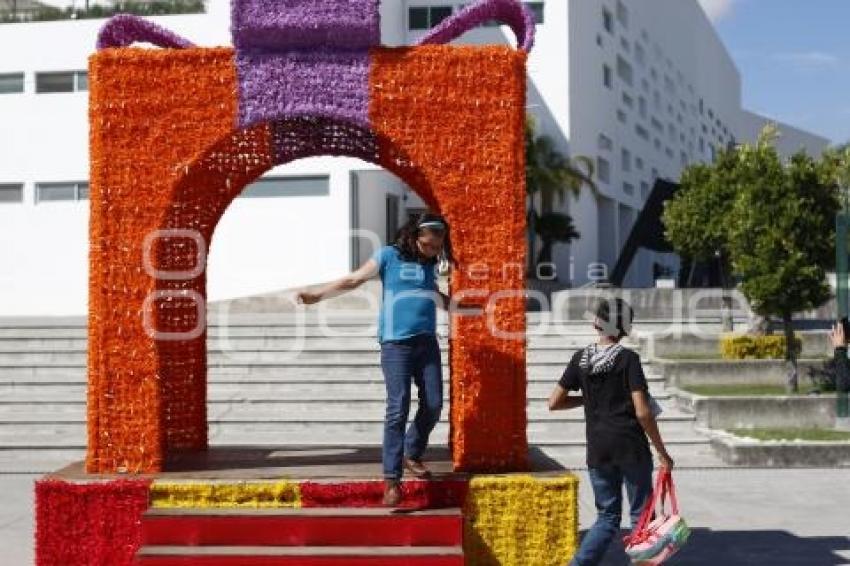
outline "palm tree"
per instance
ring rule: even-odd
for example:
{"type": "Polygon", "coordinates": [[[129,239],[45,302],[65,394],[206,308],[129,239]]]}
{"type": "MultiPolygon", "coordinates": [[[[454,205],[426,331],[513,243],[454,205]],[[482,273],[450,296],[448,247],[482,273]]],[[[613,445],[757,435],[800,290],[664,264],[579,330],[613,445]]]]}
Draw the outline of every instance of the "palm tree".
{"type": "MultiPolygon", "coordinates": [[[[542,241],[542,246],[536,261],[536,265],[546,264],[551,264],[552,260],[552,250],[556,242],[568,243],[574,239],[580,238],[580,234],[575,229],[572,219],[569,215],[555,212],[543,213],[537,220],[536,225],[536,232],[542,241]]],[[[540,268],[540,275],[550,277],[555,274],[551,265],[547,265],[545,269],[540,268]]]]}
{"type": "Polygon", "coordinates": [[[567,215],[559,215],[548,217],[552,213],[555,203],[562,204],[568,192],[577,196],[585,184],[595,192],[597,188],[593,180],[594,170],[594,163],[589,157],[579,156],[571,159],[558,151],[553,140],[548,135],[538,135],[533,119],[529,116],[526,121],[525,134],[526,156],[526,185],[528,202],[527,221],[528,230],[529,260],[528,272],[531,277],[536,275],[536,266],[542,261],[550,261],[553,244],[557,242],[567,242],[579,237],[572,224],[572,219],[567,215]],[[535,233],[543,240],[543,249],[535,262],[535,233]],[[546,223],[542,230],[538,227],[542,221],[546,223]],[[540,211],[536,208],[539,200],[540,211]]]}

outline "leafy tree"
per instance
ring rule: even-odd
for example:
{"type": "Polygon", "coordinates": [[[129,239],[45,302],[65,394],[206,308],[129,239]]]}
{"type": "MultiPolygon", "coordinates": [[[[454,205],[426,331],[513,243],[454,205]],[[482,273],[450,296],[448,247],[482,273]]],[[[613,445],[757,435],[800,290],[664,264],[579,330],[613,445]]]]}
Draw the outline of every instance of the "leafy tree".
{"type": "Polygon", "coordinates": [[[797,353],[793,338],[793,313],[818,307],[831,296],[825,271],[835,265],[834,216],[839,203],[839,185],[850,184],[850,150],[827,152],[819,162],[801,151],[784,163],[775,148],[776,128],[768,125],[754,145],[745,145],[721,152],[715,163],[694,165],[684,172],[679,193],[666,206],[663,217],[667,237],[680,255],[701,261],[719,255],[741,281],[740,287],[757,316],[781,318],[785,340],[789,391],[798,391],[797,353]]]}
{"type": "MultiPolygon", "coordinates": [[[[536,225],[536,232],[542,241],[542,246],[538,256],[536,264],[539,265],[552,262],[552,250],[555,243],[567,243],[579,237],[579,233],[575,229],[572,219],[569,215],[560,213],[548,212],[541,215],[538,219],[536,225]]],[[[547,267],[546,271],[541,274],[548,276],[552,274],[550,268],[547,267]]]]}
{"type": "Polygon", "coordinates": [[[728,221],[728,241],[733,267],[742,278],[741,289],[755,311],[764,316],[778,316],[782,321],[786,342],[786,358],[788,370],[788,390],[798,391],[797,351],[794,346],[792,321],[793,313],[818,307],[830,297],[830,289],[826,280],[826,267],[834,263],[833,217],[838,204],[836,183],[829,181],[829,167],[802,152],[796,154],[784,165],[774,147],[775,129],[767,128],[755,145],[740,147],[736,174],[738,191],[728,221]]]}
{"type": "MultiPolygon", "coordinates": [[[[728,249],[728,218],[735,199],[738,157],[735,149],[723,149],[718,155],[714,164],[694,164],[685,170],[680,181],[680,188],[675,197],[665,204],[662,220],[665,226],[665,235],[680,255],[692,266],[697,262],[707,263],[711,261],[718,261],[724,290],[732,287],[733,283],[730,278],[731,267],[728,249]]],[[[724,331],[731,331],[733,327],[731,308],[731,297],[724,291],[722,313],[724,331]]]]}
{"type": "Polygon", "coordinates": [[[737,152],[733,149],[720,151],[715,164],[694,164],[683,172],[679,190],[675,197],[666,203],[662,218],[665,228],[665,235],[680,255],[691,260],[706,262],[718,258],[724,263],[723,273],[729,273],[728,235],[727,220],[734,202],[736,191],[737,152]]]}

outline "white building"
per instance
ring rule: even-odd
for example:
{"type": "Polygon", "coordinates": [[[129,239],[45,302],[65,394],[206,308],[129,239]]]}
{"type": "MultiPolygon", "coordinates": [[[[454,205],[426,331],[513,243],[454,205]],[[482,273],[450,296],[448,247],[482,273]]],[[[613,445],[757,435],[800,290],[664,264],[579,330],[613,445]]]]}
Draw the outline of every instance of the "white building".
{"type": "MultiPolygon", "coordinates": [[[[684,164],[711,159],[715,149],[735,141],[751,141],[764,119],[741,108],[741,76],[696,0],[548,0],[529,3],[538,16],[537,42],[529,61],[529,110],[565,154],[590,156],[596,161],[600,197],[586,191],[565,205],[582,237],[571,245],[555,247],[559,281],[579,286],[589,283],[599,261],[612,267],[656,177],[677,180],[684,164]]],[[[0,315],[49,314],[84,314],[87,310],[88,200],[87,62],[103,19],[0,25],[0,241],[0,315]]],[[[262,293],[335,278],[366,258],[375,242],[368,238],[352,239],[351,228],[374,234],[383,243],[408,214],[424,208],[420,199],[392,175],[356,159],[320,158],[303,160],[268,172],[264,180],[231,206],[220,224],[208,260],[208,289],[210,301],[262,293]]],[[[387,45],[415,44],[426,28],[466,3],[454,0],[382,0],[382,40],[387,45]]],[[[229,1],[210,0],[206,14],[165,16],[152,19],[202,46],[230,45],[229,1]]],[[[652,286],[652,262],[676,268],[676,258],[642,252],[626,279],[628,286],[652,286]]],[[[784,125],[781,149],[789,152],[802,146],[817,154],[829,141],[784,125]]],[[[462,43],[512,42],[508,28],[487,26],[463,36],[462,43]]]]}

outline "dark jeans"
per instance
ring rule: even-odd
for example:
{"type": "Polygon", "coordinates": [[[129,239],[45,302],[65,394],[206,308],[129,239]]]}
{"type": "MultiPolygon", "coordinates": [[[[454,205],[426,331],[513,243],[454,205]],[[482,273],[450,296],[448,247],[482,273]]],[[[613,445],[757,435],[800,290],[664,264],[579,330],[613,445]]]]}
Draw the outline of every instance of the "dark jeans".
{"type": "Polygon", "coordinates": [[[385,381],[387,397],[383,444],[383,474],[386,479],[401,479],[403,454],[412,459],[420,459],[428,444],[429,435],[439,420],[443,401],[442,366],[438,341],[434,334],[420,334],[409,338],[396,341],[386,341],[381,344],[381,363],[385,381]],[[411,399],[411,381],[417,385],[419,405],[413,421],[405,434],[411,399]]]}
{"type": "Polygon", "coordinates": [[[625,483],[630,508],[631,528],[635,527],[653,489],[652,481],[653,463],[650,459],[646,463],[623,466],[610,465],[588,469],[598,515],[597,520],[586,534],[570,566],[589,566],[598,564],[603,558],[611,541],[620,531],[622,508],[622,488],[625,483]]]}

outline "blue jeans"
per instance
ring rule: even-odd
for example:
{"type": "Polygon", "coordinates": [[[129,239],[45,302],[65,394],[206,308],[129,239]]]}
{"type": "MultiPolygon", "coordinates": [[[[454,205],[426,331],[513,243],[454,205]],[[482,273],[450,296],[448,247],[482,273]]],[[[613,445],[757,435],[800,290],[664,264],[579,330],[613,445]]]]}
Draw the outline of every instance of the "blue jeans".
{"type": "Polygon", "coordinates": [[[653,489],[652,478],[653,464],[650,459],[645,463],[625,466],[609,465],[588,469],[598,515],[597,520],[586,534],[570,566],[589,566],[598,564],[603,558],[610,543],[620,530],[622,507],[622,488],[625,483],[630,508],[631,528],[635,527],[653,489]]]}
{"type": "Polygon", "coordinates": [[[381,362],[386,388],[387,398],[383,442],[383,474],[386,479],[402,479],[402,456],[417,460],[421,458],[428,444],[428,437],[440,419],[443,400],[442,366],[439,344],[434,334],[421,334],[401,340],[383,342],[381,346],[381,362]],[[405,434],[411,399],[411,381],[417,385],[419,404],[413,421],[405,434]]]}

